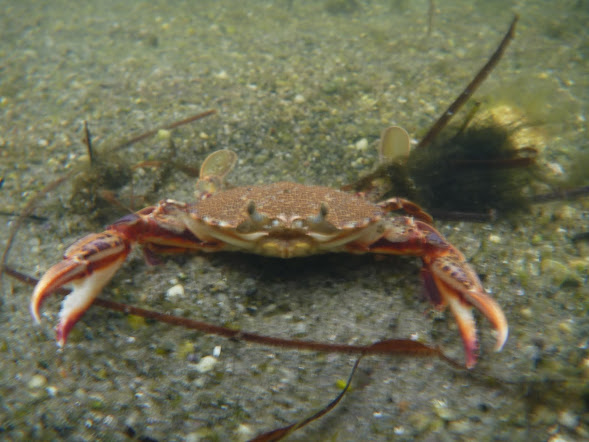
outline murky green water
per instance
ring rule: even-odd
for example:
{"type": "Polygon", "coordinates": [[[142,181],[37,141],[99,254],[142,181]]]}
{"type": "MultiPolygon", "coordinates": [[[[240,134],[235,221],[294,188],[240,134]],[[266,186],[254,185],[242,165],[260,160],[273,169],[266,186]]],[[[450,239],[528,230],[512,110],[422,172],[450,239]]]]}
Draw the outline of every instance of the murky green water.
{"type": "MultiPolygon", "coordinates": [[[[167,198],[190,200],[195,182],[178,165],[197,168],[208,153],[221,148],[235,149],[240,158],[230,183],[241,184],[284,180],[340,186],[371,170],[377,161],[375,144],[383,127],[401,125],[418,140],[494,51],[516,11],[521,17],[516,37],[498,67],[475,95],[488,108],[503,102],[517,108],[541,130],[546,144],[537,161],[549,182],[571,186],[587,185],[588,56],[587,3],[572,1],[436,2],[429,36],[429,2],[237,1],[120,3],[22,2],[5,6],[0,19],[0,164],[1,238],[4,243],[13,217],[32,194],[62,175],[85,164],[82,122],[88,120],[99,159],[111,175],[97,184],[70,180],[43,199],[35,213],[44,218],[24,222],[7,262],[21,271],[38,276],[58,260],[68,243],[127,213],[122,208],[88,197],[109,184],[122,204],[136,208],[167,198]],[[158,137],[112,152],[121,139],[213,107],[219,114],[173,131],[173,145],[158,137]],[[169,159],[162,167],[130,170],[132,164],[169,159]]],[[[488,224],[440,221],[435,225],[468,257],[510,321],[510,338],[502,353],[492,353],[493,338],[488,322],[478,317],[482,349],[479,364],[473,373],[459,372],[438,361],[380,357],[365,359],[357,383],[337,411],[292,438],[303,440],[491,440],[576,440],[589,437],[588,242],[571,238],[588,230],[589,198],[538,205],[488,224]]],[[[46,303],[42,327],[35,327],[27,310],[31,289],[5,276],[0,305],[0,437],[10,439],[127,440],[127,434],[160,440],[239,440],[301,418],[338,394],[337,380],[346,378],[354,360],[350,357],[263,348],[138,320],[93,307],[76,327],[64,352],[56,352],[52,329],[58,310],[57,296],[46,303]],[[212,371],[200,373],[196,363],[220,346],[222,351],[212,371]]],[[[452,315],[435,313],[421,294],[418,263],[414,259],[331,256],[285,263],[229,254],[172,259],[149,269],[137,253],[104,292],[107,298],[267,334],[337,342],[369,343],[382,338],[415,336],[462,360],[461,342],[452,315]],[[170,298],[165,292],[181,283],[185,295],[170,298]]],[[[536,179],[530,190],[547,193],[552,187],[536,179]]]]}

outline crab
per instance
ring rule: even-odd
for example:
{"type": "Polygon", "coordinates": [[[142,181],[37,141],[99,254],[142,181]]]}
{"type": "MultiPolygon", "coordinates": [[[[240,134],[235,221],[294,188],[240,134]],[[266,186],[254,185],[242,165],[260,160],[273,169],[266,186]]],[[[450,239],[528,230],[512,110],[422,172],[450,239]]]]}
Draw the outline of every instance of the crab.
{"type": "Polygon", "coordinates": [[[465,364],[469,369],[476,364],[478,350],[476,326],[472,311],[473,306],[486,317],[496,331],[496,351],[502,350],[508,336],[508,325],[502,309],[484,290],[478,276],[462,254],[432,226],[432,218],[416,204],[401,198],[392,198],[374,204],[363,197],[327,187],[286,182],[223,189],[224,177],[236,163],[236,153],[222,149],[210,155],[202,165],[198,182],[196,203],[185,203],[168,199],[123,217],[100,233],[92,233],[77,241],[66,250],[63,259],[44,274],[34,289],[30,306],[32,317],[40,323],[40,306],[51,293],[64,286],[73,289],[63,301],[56,330],[58,346],[64,347],[70,331],[124,262],[135,244],[140,245],[148,262],[154,264],[157,255],[164,253],[238,251],[279,258],[292,258],[332,252],[389,254],[418,256],[422,262],[421,274],[429,299],[439,309],[449,306],[458,324],[465,352],[465,364]],[[403,209],[405,216],[391,216],[390,212],[403,209]]]}

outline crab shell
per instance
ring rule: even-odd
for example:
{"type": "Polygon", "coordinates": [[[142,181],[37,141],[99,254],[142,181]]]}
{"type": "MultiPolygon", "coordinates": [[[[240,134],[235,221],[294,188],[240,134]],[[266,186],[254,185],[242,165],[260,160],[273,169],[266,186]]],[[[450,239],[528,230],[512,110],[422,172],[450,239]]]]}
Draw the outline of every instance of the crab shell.
{"type": "Polygon", "coordinates": [[[188,208],[188,216],[182,217],[187,227],[199,238],[211,241],[222,241],[224,249],[240,250],[267,256],[286,258],[307,256],[324,252],[342,251],[342,246],[360,240],[369,243],[378,236],[379,222],[385,215],[385,211],[379,206],[357,197],[328,187],[305,185],[287,182],[280,182],[262,186],[239,187],[213,194],[188,208]]]}

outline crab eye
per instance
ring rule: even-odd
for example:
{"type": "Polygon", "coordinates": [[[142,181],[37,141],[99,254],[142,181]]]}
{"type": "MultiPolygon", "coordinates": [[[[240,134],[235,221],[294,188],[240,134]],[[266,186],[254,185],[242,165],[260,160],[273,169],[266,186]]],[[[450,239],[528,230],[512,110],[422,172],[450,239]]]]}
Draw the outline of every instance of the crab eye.
{"type": "Polygon", "coordinates": [[[326,219],[329,212],[329,206],[323,201],[320,205],[318,214],[313,216],[309,216],[306,221],[312,231],[318,233],[323,233],[327,234],[336,232],[338,229],[330,222],[326,219]]]}
{"type": "Polygon", "coordinates": [[[302,229],[304,226],[303,222],[301,219],[297,219],[292,222],[292,228],[297,229],[302,229]]]}

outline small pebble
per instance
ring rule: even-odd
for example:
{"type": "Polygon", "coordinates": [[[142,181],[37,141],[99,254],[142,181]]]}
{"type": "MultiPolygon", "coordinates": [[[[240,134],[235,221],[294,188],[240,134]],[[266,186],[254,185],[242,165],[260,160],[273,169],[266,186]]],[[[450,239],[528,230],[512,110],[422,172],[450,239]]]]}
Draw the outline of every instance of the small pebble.
{"type": "Polygon", "coordinates": [[[450,421],[456,419],[456,414],[450,409],[448,407],[447,403],[443,400],[432,400],[432,404],[435,412],[437,416],[446,421],[450,421]]]}
{"type": "Polygon", "coordinates": [[[579,422],[579,417],[574,414],[569,410],[565,410],[560,412],[558,416],[558,420],[559,424],[571,430],[573,430],[578,426],[579,422]]]}
{"type": "Polygon", "coordinates": [[[169,288],[166,292],[166,298],[168,299],[172,299],[176,298],[183,297],[185,293],[183,285],[179,284],[177,284],[169,288]]]}
{"type": "Polygon", "coordinates": [[[552,259],[542,259],[541,268],[542,273],[547,276],[551,278],[552,282],[556,285],[562,285],[566,280],[574,281],[579,279],[572,269],[570,269],[568,265],[559,261],[552,259]]]}
{"type": "Polygon", "coordinates": [[[236,433],[238,440],[249,440],[253,437],[254,433],[252,428],[249,425],[241,423],[243,424],[239,424],[236,430],[236,433]]]}
{"type": "Polygon", "coordinates": [[[589,357],[584,359],[583,359],[581,363],[581,367],[583,372],[584,377],[587,379],[589,379],[589,357]]]}
{"type": "Polygon", "coordinates": [[[295,336],[299,336],[306,335],[308,330],[308,324],[307,324],[303,322],[299,322],[301,323],[297,323],[294,328],[294,334],[295,336]]]}
{"type": "Polygon", "coordinates": [[[424,414],[420,413],[415,413],[409,417],[408,421],[413,429],[418,433],[422,433],[428,429],[431,425],[431,421],[430,417],[424,414]]]}
{"type": "Polygon", "coordinates": [[[467,419],[461,419],[450,422],[448,425],[448,429],[453,433],[462,434],[466,434],[472,431],[472,426],[469,420],[467,419]]]}
{"type": "Polygon", "coordinates": [[[171,135],[171,132],[168,130],[164,129],[160,129],[157,133],[157,138],[160,140],[166,140],[170,139],[171,135]]]}
{"type": "Polygon", "coordinates": [[[217,359],[213,356],[204,356],[195,366],[195,369],[200,373],[206,373],[212,370],[216,364],[217,363],[217,359]]]}
{"type": "MultiPolygon", "coordinates": [[[[548,439],[548,442],[572,442],[571,439],[570,439],[565,436],[558,433],[557,433],[553,435],[548,439]]],[[[557,431],[556,429],[552,432],[556,432],[557,431]]]]}
{"type": "Polygon", "coordinates": [[[368,140],[365,138],[363,138],[358,141],[357,141],[355,145],[356,149],[361,150],[366,150],[368,147],[368,140]]]}
{"type": "Polygon", "coordinates": [[[497,244],[501,243],[501,241],[502,241],[500,236],[495,234],[490,234],[488,238],[490,242],[497,244]]]}
{"type": "Polygon", "coordinates": [[[569,333],[568,334],[572,333],[573,329],[572,325],[572,321],[568,320],[561,322],[558,325],[559,330],[565,333],[569,333]]]}
{"type": "Polygon", "coordinates": [[[298,104],[301,104],[305,102],[305,97],[303,95],[299,94],[297,94],[294,98],[294,100],[293,101],[298,104]]]}
{"type": "Polygon", "coordinates": [[[28,384],[28,388],[35,389],[43,387],[47,382],[47,380],[45,376],[41,375],[35,375],[29,380],[28,384]]]}
{"type": "Polygon", "coordinates": [[[552,174],[559,176],[561,176],[565,173],[561,165],[555,162],[545,162],[546,165],[552,174]]]}

